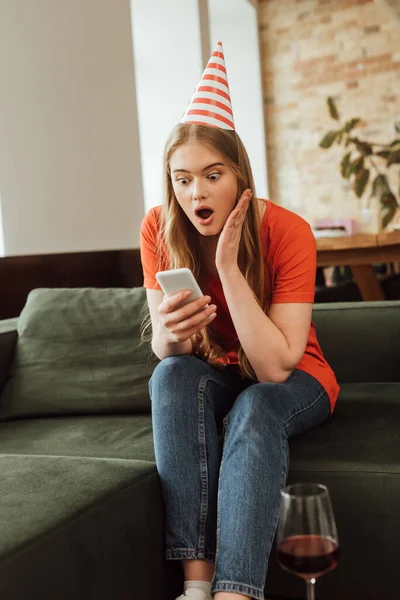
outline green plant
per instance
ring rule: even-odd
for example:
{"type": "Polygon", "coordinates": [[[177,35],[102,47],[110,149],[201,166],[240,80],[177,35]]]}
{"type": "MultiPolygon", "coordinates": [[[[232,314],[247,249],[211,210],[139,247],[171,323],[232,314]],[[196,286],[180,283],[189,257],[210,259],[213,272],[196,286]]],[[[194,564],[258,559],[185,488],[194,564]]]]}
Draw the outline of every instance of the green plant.
{"type": "Polygon", "coordinates": [[[400,139],[400,123],[395,124],[395,129],[397,136],[393,141],[387,144],[381,144],[362,140],[354,134],[354,128],[366,123],[360,118],[351,118],[342,125],[338,110],[332,97],[328,97],[327,102],[329,113],[332,119],[337,122],[340,128],[325,134],[319,145],[322,149],[328,149],[335,143],[343,146],[345,152],[340,163],[340,169],[342,176],[350,181],[356,195],[361,198],[367,189],[368,181],[372,181],[371,196],[376,198],[380,204],[382,221],[382,227],[385,228],[393,218],[399,205],[400,191],[400,139]],[[387,175],[390,167],[398,168],[399,182],[399,188],[396,196],[391,189],[387,175]]]}

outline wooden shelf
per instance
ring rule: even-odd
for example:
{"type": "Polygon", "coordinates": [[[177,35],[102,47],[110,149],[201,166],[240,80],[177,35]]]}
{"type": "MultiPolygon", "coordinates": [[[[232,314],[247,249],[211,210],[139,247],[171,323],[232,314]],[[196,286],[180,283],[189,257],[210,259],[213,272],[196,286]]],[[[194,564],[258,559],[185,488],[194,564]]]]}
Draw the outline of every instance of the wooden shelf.
{"type": "Polygon", "coordinates": [[[400,244],[400,230],[396,230],[394,231],[389,233],[385,232],[383,232],[377,235],[377,244],[380,246],[386,246],[400,244]]]}
{"type": "Polygon", "coordinates": [[[358,234],[336,238],[320,238],[316,240],[317,252],[317,265],[322,267],[329,266],[351,266],[354,278],[359,288],[364,300],[381,300],[385,298],[373,268],[373,264],[386,263],[400,263],[400,230],[388,233],[372,234],[358,234]]]}
{"type": "Polygon", "coordinates": [[[330,250],[340,250],[352,248],[352,249],[359,248],[373,247],[377,245],[377,234],[363,234],[361,233],[348,236],[333,238],[329,237],[316,239],[317,251],[330,250]]]}

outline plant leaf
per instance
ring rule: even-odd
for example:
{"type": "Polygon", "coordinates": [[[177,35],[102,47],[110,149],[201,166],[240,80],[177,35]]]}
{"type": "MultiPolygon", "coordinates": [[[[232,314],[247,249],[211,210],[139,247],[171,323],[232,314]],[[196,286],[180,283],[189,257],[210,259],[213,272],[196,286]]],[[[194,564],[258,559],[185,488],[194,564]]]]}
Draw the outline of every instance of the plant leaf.
{"type": "Polygon", "coordinates": [[[382,211],[382,227],[385,228],[391,221],[395,215],[396,211],[396,208],[390,208],[392,209],[382,211]]]}
{"type": "Polygon", "coordinates": [[[342,159],[340,167],[341,171],[342,177],[347,178],[349,177],[349,168],[351,156],[351,152],[348,152],[342,159]]]}
{"type": "Polygon", "coordinates": [[[363,169],[358,175],[355,180],[354,185],[354,190],[357,196],[360,198],[363,194],[367,185],[369,178],[369,170],[367,169],[363,169]]]}
{"type": "Polygon", "coordinates": [[[367,156],[367,155],[371,155],[373,153],[372,149],[372,145],[366,142],[362,141],[357,138],[354,138],[353,141],[355,144],[359,152],[367,156]]]}
{"type": "Polygon", "coordinates": [[[348,133],[362,120],[359,118],[354,118],[347,121],[346,122],[344,126],[344,130],[347,134],[348,133]]]}
{"type": "Polygon", "coordinates": [[[320,147],[325,149],[330,148],[335,141],[338,134],[338,132],[334,131],[329,131],[324,137],[321,141],[319,145],[320,147]]]}
{"type": "Polygon", "coordinates": [[[381,196],[381,200],[380,201],[383,206],[397,206],[397,201],[394,195],[391,191],[388,191],[381,196]]]}
{"type": "Polygon", "coordinates": [[[393,193],[389,192],[382,197],[381,202],[381,207],[382,225],[384,229],[387,226],[393,218],[396,212],[398,204],[395,197],[393,193]]]}
{"type": "Polygon", "coordinates": [[[327,100],[328,107],[330,115],[333,119],[338,120],[339,120],[339,114],[337,109],[333,98],[332,97],[328,97],[327,100]]]}
{"type": "Polygon", "coordinates": [[[393,164],[400,164],[400,150],[396,150],[396,151],[391,153],[388,159],[387,164],[388,167],[393,164]]]}
{"type": "Polygon", "coordinates": [[[386,159],[390,156],[391,152],[387,150],[383,150],[376,153],[376,155],[382,158],[386,159]]]}
{"type": "Polygon", "coordinates": [[[365,156],[361,155],[352,163],[349,172],[349,176],[354,174],[357,175],[363,168],[364,170],[364,157],[365,156]]]}
{"type": "Polygon", "coordinates": [[[382,174],[379,174],[375,179],[373,182],[372,187],[372,195],[374,196],[380,201],[382,195],[389,192],[390,194],[390,189],[388,181],[386,176],[382,174]]]}
{"type": "Polygon", "coordinates": [[[380,174],[374,180],[372,188],[372,193],[380,203],[381,207],[382,224],[385,228],[392,219],[396,212],[398,204],[396,197],[391,191],[386,175],[380,174]]]}

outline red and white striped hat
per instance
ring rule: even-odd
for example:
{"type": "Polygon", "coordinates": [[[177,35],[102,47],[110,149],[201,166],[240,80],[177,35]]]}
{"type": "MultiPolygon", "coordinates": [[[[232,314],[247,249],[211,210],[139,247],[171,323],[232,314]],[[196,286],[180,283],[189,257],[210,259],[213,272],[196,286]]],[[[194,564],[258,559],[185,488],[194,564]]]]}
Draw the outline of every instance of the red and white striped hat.
{"type": "Polygon", "coordinates": [[[192,123],[217,127],[222,129],[235,130],[231,101],[222,43],[219,41],[209,61],[200,81],[180,122],[183,123],[192,123]]]}

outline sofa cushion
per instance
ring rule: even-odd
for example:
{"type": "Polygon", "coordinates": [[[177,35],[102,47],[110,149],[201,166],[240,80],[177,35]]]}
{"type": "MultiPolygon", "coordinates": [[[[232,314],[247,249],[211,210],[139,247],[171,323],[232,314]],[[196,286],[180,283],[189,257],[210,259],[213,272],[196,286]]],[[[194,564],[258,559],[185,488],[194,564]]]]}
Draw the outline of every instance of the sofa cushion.
{"type": "MultiPolygon", "coordinates": [[[[290,469],[288,483],[315,482],[325,484],[329,489],[338,528],[340,547],[339,569],[318,579],[317,589],[321,598],[348,600],[356,599],[369,600],[398,598],[398,571],[400,516],[400,404],[399,400],[400,383],[385,384],[343,384],[334,414],[326,424],[290,440],[290,469]]],[[[289,598],[299,598],[304,591],[303,582],[287,575],[278,565],[275,544],[269,562],[267,585],[268,595],[289,598]]]]}
{"type": "Polygon", "coordinates": [[[164,530],[163,513],[158,474],[154,464],[135,460],[42,456],[0,455],[0,467],[2,475],[0,502],[1,525],[0,548],[0,593],[2,597],[15,600],[31,600],[56,598],[60,600],[108,600],[112,598],[139,598],[146,600],[163,597],[160,576],[154,582],[154,573],[162,574],[163,564],[164,530]]]}
{"type": "Polygon", "coordinates": [[[123,289],[112,288],[108,289],[81,288],[77,289],[38,289],[31,292],[18,321],[18,338],[14,361],[0,400],[0,419],[40,415],[149,412],[148,380],[157,362],[148,345],[140,342],[140,324],[143,316],[142,309],[145,302],[145,288],[123,289]]]}
{"type": "Polygon", "coordinates": [[[400,352],[400,301],[383,301],[381,302],[354,302],[315,304],[313,308],[313,320],[316,326],[317,336],[325,357],[335,373],[340,384],[355,382],[400,382],[399,358],[400,352]]]}
{"type": "Polygon", "coordinates": [[[395,475],[399,480],[400,470],[400,456],[399,452],[400,442],[400,404],[399,400],[400,390],[400,383],[389,384],[369,384],[373,389],[363,391],[363,385],[351,384],[343,384],[336,408],[330,420],[322,426],[294,438],[290,442],[291,458],[290,471],[315,472],[347,473],[351,475],[363,473],[373,476],[384,474],[388,476],[395,475]]]}
{"type": "Polygon", "coordinates": [[[52,417],[35,419],[22,419],[0,424],[0,454],[50,455],[100,458],[133,459],[142,461],[155,462],[151,415],[145,414],[139,415],[96,415],[52,417]]]}

